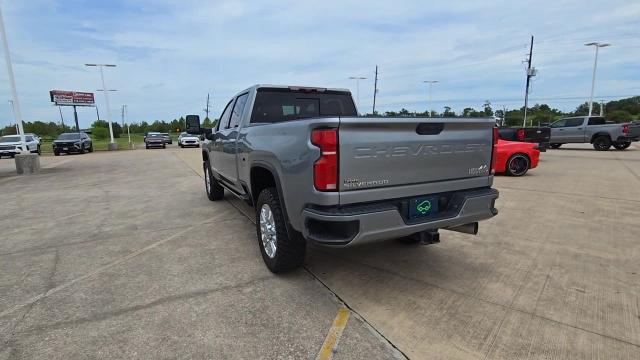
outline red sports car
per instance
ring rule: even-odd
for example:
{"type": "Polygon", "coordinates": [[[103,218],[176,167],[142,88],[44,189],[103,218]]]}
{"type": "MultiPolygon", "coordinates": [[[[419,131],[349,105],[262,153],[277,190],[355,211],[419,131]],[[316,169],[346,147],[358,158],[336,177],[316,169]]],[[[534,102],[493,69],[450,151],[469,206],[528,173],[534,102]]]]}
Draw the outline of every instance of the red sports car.
{"type": "Polygon", "coordinates": [[[499,139],[497,145],[496,173],[504,173],[511,176],[522,176],[526,174],[528,170],[537,167],[539,160],[540,151],[537,149],[537,144],[531,143],[507,141],[499,139]]]}

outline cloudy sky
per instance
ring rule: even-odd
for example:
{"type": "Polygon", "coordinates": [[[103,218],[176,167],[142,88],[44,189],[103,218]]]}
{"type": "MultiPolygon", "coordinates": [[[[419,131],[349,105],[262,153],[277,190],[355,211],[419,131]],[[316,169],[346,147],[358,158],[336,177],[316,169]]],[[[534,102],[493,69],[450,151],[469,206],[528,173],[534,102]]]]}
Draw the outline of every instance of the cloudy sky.
{"type": "MultiPolygon", "coordinates": [[[[592,41],[612,42],[613,46],[601,50],[597,75],[596,98],[610,99],[640,94],[640,2],[636,0],[578,1],[332,1],[278,1],[112,0],[108,1],[52,0],[1,0],[24,120],[59,121],[58,110],[49,103],[49,89],[93,91],[101,87],[98,69],[84,67],[83,63],[115,63],[117,67],[104,70],[108,88],[119,90],[111,95],[112,117],[120,120],[120,106],[127,103],[130,121],[170,119],[189,113],[203,113],[207,92],[212,94],[212,110],[216,116],[231,95],[256,83],[287,84],[349,88],[356,94],[356,84],[349,76],[367,77],[360,84],[360,110],[371,112],[374,68],[379,65],[379,111],[406,109],[424,111],[427,106],[427,90],[422,80],[440,80],[433,88],[433,107],[441,110],[446,104],[458,111],[467,106],[480,108],[484,100],[490,100],[495,107],[522,107],[525,80],[524,63],[530,35],[535,35],[533,63],[539,72],[532,85],[531,102],[544,102],[569,111],[589,97],[594,50],[582,44],[592,41]]],[[[7,125],[12,118],[9,102],[10,93],[4,61],[0,58],[0,126],[7,125]]],[[[91,109],[80,110],[81,125],[86,126],[96,119],[91,109]]],[[[106,115],[102,93],[95,93],[102,118],[106,115]]],[[[65,109],[65,119],[72,119],[71,109],[65,109]]]]}

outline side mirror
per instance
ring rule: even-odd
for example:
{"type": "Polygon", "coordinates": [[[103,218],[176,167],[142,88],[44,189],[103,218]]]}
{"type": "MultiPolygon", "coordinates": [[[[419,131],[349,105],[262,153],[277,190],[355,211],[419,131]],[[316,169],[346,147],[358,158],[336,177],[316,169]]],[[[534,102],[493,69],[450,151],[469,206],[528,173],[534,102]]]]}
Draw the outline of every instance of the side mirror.
{"type": "Polygon", "coordinates": [[[200,120],[199,115],[187,115],[186,118],[186,132],[189,134],[200,134],[202,133],[200,125],[200,120]]]}

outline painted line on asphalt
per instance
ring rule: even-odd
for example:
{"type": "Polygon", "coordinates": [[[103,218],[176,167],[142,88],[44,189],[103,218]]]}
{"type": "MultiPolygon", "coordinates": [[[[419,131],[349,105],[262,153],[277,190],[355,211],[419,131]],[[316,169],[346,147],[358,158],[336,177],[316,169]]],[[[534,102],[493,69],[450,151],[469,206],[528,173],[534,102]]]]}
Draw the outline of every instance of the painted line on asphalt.
{"type": "Polygon", "coordinates": [[[328,360],[332,359],[334,353],[337,352],[337,346],[342,335],[343,331],[347,324],[350,315],[350,311],[346,308],[340,308],[333,322],[332,326],[329,330],[326,337],[324,342],[316,358],[318,360],[328,360]]]}
{"type": "MultiPolygon", "coordinates": [[[[42,299],[67,288],[81,281],[91,278],[116,266],[128,260],[144,253],[176,238],[192,230],[191,226],[184,229],[164,239],[149,245],[133,252],[128,255],[118,259],[82,276],[62,284],[36,296],[23,303],[19,304],[0,312],[0,318],[16,311],[26,306],[33,304],[42,299]]],[[[217,217],[209,221],[201,223],[206,224],[213,223],[217,218],[217,217]]]]}

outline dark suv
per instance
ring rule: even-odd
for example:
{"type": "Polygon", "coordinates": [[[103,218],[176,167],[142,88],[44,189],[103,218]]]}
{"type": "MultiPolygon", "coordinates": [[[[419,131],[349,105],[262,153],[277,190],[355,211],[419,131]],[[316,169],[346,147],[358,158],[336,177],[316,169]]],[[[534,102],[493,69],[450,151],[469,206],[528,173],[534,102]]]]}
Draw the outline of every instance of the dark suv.
{"type": "Polygon", "coordinates": [[[91,138],[85,133],[64,133],[59,135],[57,139],[53,141],[53,152],[55,156],[59,156],[62,153],[73,153],[73,152],[82,154],[86,152],[93,152],[93,147],[91,138]]]}

